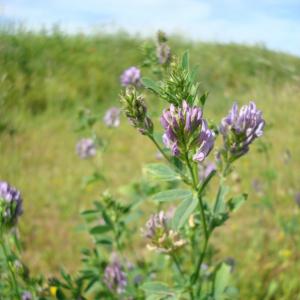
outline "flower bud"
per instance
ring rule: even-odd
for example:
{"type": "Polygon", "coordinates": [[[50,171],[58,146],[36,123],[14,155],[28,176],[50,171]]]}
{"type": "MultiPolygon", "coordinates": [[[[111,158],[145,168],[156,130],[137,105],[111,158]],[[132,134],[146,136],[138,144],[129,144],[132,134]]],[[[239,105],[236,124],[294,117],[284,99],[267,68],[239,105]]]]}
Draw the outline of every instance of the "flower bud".
{"type": "Polygon", "coordinates": [[[121,97],[121,102],[126,116],[129,120],[132,126],[136,128],[143,134],[152,134],[153,130],[153,124],[151,119],[147,115],[147,108],[145,104],[144,97],[141,95],[137,95],[135,88],[127,88],[125,92],[121,97]]]}

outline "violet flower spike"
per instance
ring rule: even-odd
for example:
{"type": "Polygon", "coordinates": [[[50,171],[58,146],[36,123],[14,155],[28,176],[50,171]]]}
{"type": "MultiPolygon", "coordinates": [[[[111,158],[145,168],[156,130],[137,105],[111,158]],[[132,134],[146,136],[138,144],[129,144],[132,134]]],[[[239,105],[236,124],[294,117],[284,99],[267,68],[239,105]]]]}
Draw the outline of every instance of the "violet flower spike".
{"type": "Polygon", "coordinates": [[[111,108],[107,110],[104,116],[103,120],[107,127],[112,127],[110,128],[117,127],[120,125],[120,109],[116,107],[111,107],[111,108]]]}
{"type": "Polygon", "coordinates": [[[207,156],[213,145],[210,136],[211,131],[207,127],[206,122],[202,118],[202,109],[196,106],[192,107],[184,100],[181,107],[177,107],[173,104],[170,105],[169,109],[164,110],[160,120],[162,125],[165,130],[163,137],[163,142],[167,148],[171,150],[173,156],[180,156],[183,150],[185,152],[186,147],[190,147],[190,142],[194,139],[197,134],[199,134],[199,138],[194,146],[203,147],[206,140],[210,143],[204,147],[209,148],[204,151],[207,156]],[[204,136],[205,133],[208,136],[204,136]]]}
{"type": "Polygon", "coordinates": [[[141,86],[141,71],[137,67],[133,66],[124,71],[121,76],[120,78],[121,84],[124,87],[130,86],[131,85],[137,87],[141,86]]]}
{"type": "Polygon", "coordinates": [[[242,106],[240,110],[238,110],[238,106],[235,102],[229,113],[221,122],[220,128],[220,132],[223,136],[225,147],[225,149],[230,150],[231,153],[237,157],[242,155],[249,151],[249,145],[257,138],[263,135],[264,125],[265,127],[265,122],[262,116],[262,112],[256,108],[256,104],[252,101],[247,105],[242,106]]]}

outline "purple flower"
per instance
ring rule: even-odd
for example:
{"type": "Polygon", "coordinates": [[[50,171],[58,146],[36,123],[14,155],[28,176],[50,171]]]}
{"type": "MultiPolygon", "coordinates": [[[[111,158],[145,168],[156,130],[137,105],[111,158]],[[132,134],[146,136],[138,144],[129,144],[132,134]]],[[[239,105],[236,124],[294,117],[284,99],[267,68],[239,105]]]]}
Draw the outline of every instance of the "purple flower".
{"type": "Polygon", "coordinates": [[[15,225],[17,222],[18,218],[23,212],[22,202],[23,202],[20,192],[15,188],[11,186],[6,182],[2,181],[0,181],[0,223],[2,223],[6,225],[15,225]]]}
{"type": "Polygon", "coordinates": [[[208,128],[207,121],[203,120],[200,134],[198,138],[198,142],[199,148],[198,148],[196,153],[193,157],[194,162],[195,161],[202,162],[208,155],[212,149],[214,145],[215,136],[214,135],[213,131],[212,131],[208,128]]]}
{"type": "Polygon", "coordinates": [[[32,294],[28,291],[26,291],[22,293],[22,300],[32,300],[32,294]]]}
{"type": "Polygon", "coordinates": [[[120,109],[116,107],[111,107],[111,108],[107,110],[103,119],[104,123],[109,127],[118,127],[120,124],[120,109]]]}
{"type": "Polygon", "coordinates": [[[204,159],[209,153],[213,147],[214,143],[214,133],[209,129],[206,121],[202,117],[202,110],[197,106],[192,107],[184,100],[182,103],[182,107],[175,107],[172,103],[169,109],[163,111],[160,121],[165,130],[163,137],[163,141],[166,147],[170,149],[173,156],[180,156],[185,151],[195,148],[196,152],[193,158],[196,161],[203,161],[204,159]]]}
{"type": "Polygon", "coordinates": [[[181,239],[179,233],[169,228],[168,223],[169,218],[167,216],[163,211],[158,212],[160,213],[153,214],[147,222],[145,227],[143,230],[144,235],[149,241],[147,246],[149,250],[155,250],[159,252],[168,254],[173,252],[184,246],[187,242],[185,240],[181,239]]]}
{"type": "Polygon", "coordinates": [[[141,85],[141,81],[140,83],[141,77],[141,71],[137,67],[133,66],[124,71],[121,76],[120,78],[121,84],[122,86],[126,87],[130,85],[137,87],[141,85]]]}
{"type": "Polygon", "coordinates": [[[265,121],[262,117],[262,112],[256,108],[255,102],[250,102],[249,105],[243,105],[239,111],[237,103],[235,103],[229,113],[221,122],[220,131],[223,136],[225,147],[225,149],[229,150],[236,158],[248,152],[249,146],[255,139],[263,134],[263,130],[265,125],[265,121]]]}
{"type": "Polygon", "coordinates": [[[171,59],[171,50],[169,46],[166,43],[162,43],[157,46],[156,53],[158,60],[160,64],[164,65],[169,63],[171,59]]]}
{"type": "Polygon", "coordinates": [[[88,138],[84,138],[80,140],[79,141],[76,146],[76,151],[79,157],[83,159],[85,159],[96,155],[96,146],[93,140],[93,139],[88,138]]]}
{"type": "Polygon", "coordinates": [[[104,273],[104,282],[109,289],[113,292],[120,294],[122,294],[125,290],[125,288],[127,284],[127,280],[126,275],[122,270],[121,264],[120,263],[117,258],[113,258],[113,262],[106,266],[104,273]]]}

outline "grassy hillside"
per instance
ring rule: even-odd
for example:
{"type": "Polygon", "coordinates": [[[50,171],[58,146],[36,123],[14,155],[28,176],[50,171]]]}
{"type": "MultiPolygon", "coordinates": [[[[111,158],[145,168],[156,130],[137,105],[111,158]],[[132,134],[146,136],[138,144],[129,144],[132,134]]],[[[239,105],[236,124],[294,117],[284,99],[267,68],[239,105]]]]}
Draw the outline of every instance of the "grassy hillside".
{"type": "MultiPolygon", "coordinates": [[[[123,117],[119,129],[112,130],[99,123],[96,129],[99,135],[109,140],[108,150],[94,160],[107,177],[107,181],[85,188],[81,186],[83,176],[91,174],[94,170],[93,164],[78,159],[73,148],[81,134],[75,131],[78,108],[86,107],[92,109],[102,119],[105,109],[113,105],[118,105],[119,77],[123,69],[132,65],[138,65],[142,59],[141,47],[144,41],[127,35],[67,36],[57,31],[50,35],[2,31],[0,35],[0,154],[0,178],[9,181],[23,192],[25,211],[20,226],[25,249],[24,259],[35,272],[41,271],[45,274],[54,274],[63,265],[75,271],[80,259],[80,248],[89,240],[77,230],[81,220],[78,211],[88,207],[98,194],[107,189],[117,193],[117,188],[140,176],[143,162],[155,161],[155,149],[132,129],[123,117]]],[[[299,127],[300,58],[269,51],[260,46],[254,47],[189,42],[173,36],[170,42],[173,51],[180,54],[186,49],[190,50],[192,64],[199,65],[199,78],[203,89],[210,91],[206,115],[217,120],[226,113],[235,99],[240,103],[254,99],[262,110],[267,121],[267,128],[263,143],[254,146],[248,158],[238,162],[240,171],[232,180],[237,190],[242,189],[249,191],[249,200],[244,210],[235,215],[225,228],[218,232],[219,238],[215,243],[218,258],[233,257],[236,262],[234,278],[241,292],[241,299],[300,299],[299,273],[300,221],[300,210],[294,202],[294,195],[300,191],[300,160],[299,127]],[[263,146],[268,149],[268,156],[259,153],[263,146]]],[[[148,100],[150,106],[157,107],[157,99],[148,100]]]]}

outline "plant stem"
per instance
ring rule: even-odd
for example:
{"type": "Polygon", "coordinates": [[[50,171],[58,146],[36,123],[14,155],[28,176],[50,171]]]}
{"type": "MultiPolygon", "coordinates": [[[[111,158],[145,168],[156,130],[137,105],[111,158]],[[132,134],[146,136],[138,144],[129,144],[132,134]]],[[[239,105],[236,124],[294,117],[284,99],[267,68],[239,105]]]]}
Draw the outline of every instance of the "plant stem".
{"type": "Polygon", "coordinates": [[[197,189],[197,181],[194,174],[193,169],[191,165],[188,157],[188,153],[186,149],[185,154],[185,161],[189,170],[189,172],[190,172],[193,184],[193,187],[196,191],[197,189]]]}
{"type": "MultiPolygon", "coordinates": [[[[164,157],[170,164],[174,169],[174,165],[170,159],[170,158],[163,150],[159,144],[151,134],[146,135],[150,138],[150,139],[155,145],[160,152],[164,157]]],[[[190,181],[188,179],[182,172],[179,168],[175,166],[175,171],[181,175],[183,181],[188,185],[190,185],[190,181]]]]}
{"type": "Polygon", "coordinates": [[[180,264],[176,256],[174,255],[176,254],[172,254],[171,256],[176,267],[181,276],[184,278],[184,273],[181,268],[180,265],[180,264]]]}
{"type": "Polygon", "coordinates": [[[9,272],[10,273],[12,282],[13,288],[17,297],[17,299],[21,299],[19,290],[17,281],[12,267],[10,261],[9,256],[5,243],[6,243],[4,234],[2,230],[0,232],[0,242],[1,246],[9,272]]]}

